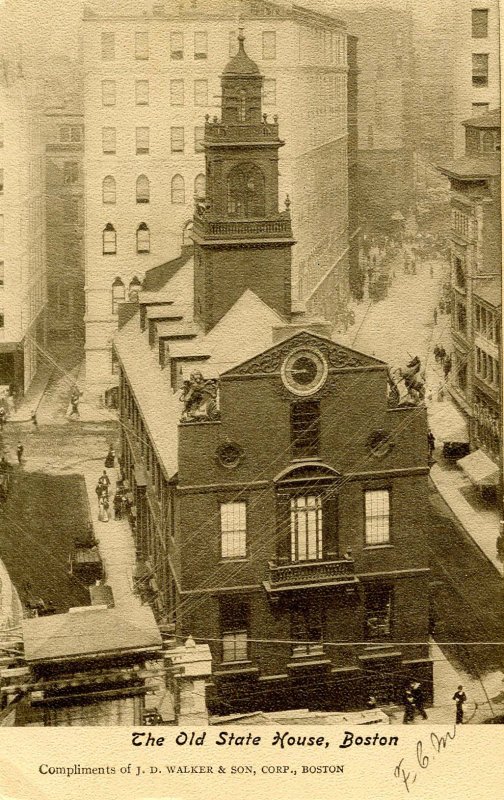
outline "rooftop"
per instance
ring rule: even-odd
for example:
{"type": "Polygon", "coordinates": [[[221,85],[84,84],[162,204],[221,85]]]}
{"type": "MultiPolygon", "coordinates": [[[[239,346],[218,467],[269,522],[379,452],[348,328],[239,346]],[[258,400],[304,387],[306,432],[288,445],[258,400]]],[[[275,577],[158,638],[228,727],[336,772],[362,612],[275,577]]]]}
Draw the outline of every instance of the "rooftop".
{"type": "MultiPolygon", "coordinates": [[[[496,308],[500,308],[502,304],[502,283],[500,275],[497,275],[491,279],[483,278],[475,281],[473,291],[474,295],[476,299],[481,299],[496,308]]],[[[479,276],[475,276],[476,280],[479,276]]]]}
{"type": "Polygon", "coordinates": [[[462,180],[476,180],[499,176],[501,171],[500,166],[500,153],[488,154],[476,157],[464,156],[457,159],[449,160],[438,166],[439,171],[448,176],[462,180]]]}
{"type": "Polygon", "coordinates": [[[74,609],[68,613],[22,620],[26,662],[34,663],[56,660],[69,659],[100,654],[105,655],[123,651],[154,650],[161,649],[162,640],[152,612],[148,605],[128,609],[127,615],[123,609],[96,607],[74,609]]]}
{"type": "Polygon", "coordinates": [[[241,30],[238,39],[239,45],[237,54],[229,61],[223,71],[223,75],[230,76],[240,75],[243,76],[260,76],[260,71],[258,65],[245,53],[244,44],[245,38],[241,30]]]}
{"type": "Polygon", "coordinates": [[[483,114],[465,120],[461,123],[467,127],[482,128],[501,128],[501,109],[499,108],[494,110],[488,111],[483,114]]]}

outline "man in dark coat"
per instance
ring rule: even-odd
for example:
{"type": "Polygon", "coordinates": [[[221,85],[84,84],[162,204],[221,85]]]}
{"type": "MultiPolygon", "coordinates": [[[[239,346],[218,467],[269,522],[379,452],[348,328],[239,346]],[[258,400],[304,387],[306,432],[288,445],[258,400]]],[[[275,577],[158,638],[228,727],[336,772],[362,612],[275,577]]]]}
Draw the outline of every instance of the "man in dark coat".
{"type": "Polygon", "coordinates": [[[456,703],[456,724],[462,724],[463,720],[464,712],[463,705],[467,699],[465,692],[463,690],[463,686],[459,685],[453,697],[456,703]]]}
{"type": "Polygon", "coordinates": [[[411,692],[414,702],[415,707],[423,719],[427,719],[427,715],[425,711],[424,704],[424,700],[423,691],[421,685],[418,681],[413,681],[411,684],[411,692]]]}
{"type": "Polygon", "coordinates": [[[403,723],[406,724],[412,723],[414,721],[415,711],[415,701],[410,689],[407,689],[405,693],[404,700],[404,712],[403,723]]]}
{"type": "Polygon", "coordinates": [[[24,446],[19,441],[16,450],[19,465],[21,465],[23,457],[24,450],[24,446]]]}

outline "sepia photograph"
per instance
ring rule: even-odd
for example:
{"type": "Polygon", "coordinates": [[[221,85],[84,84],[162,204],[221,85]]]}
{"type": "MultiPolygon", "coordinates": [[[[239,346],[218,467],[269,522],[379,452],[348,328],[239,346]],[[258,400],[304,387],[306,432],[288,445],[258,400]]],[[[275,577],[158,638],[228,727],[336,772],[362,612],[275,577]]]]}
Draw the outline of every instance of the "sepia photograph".
{"type": "MultiPolygon", "coordinates": [[[[105,727],[134,729],[132,750],[170,735],[177,745],[253,745],[251,729],[276,745],[317,746],[316,737],[333,736],[340,759],[352,748],[387,751],[408,725],[419,738],[434,725],[456,733],[460,727],[504,723],[504,552],[499,4],[494,0],[133,0],[3,0],[0,4],[0,728],[105,727]],[[305,737],[300,726],[320,726],[305,737]]],[[[42,776],[73,768],[60,760],[35,766],[42,776]]]]}

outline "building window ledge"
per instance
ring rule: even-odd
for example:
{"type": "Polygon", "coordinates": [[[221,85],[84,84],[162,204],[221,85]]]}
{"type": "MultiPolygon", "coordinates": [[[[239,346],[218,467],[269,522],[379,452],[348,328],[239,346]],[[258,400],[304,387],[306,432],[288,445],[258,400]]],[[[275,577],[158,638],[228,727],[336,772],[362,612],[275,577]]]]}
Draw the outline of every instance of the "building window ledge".
{"type": "Polygon", "coordinates": [[[365,545],[363,549],[364,551],[385,550],[389,549],[390,550],[394,549],[394,545],[390,543],[385,543],[381,544],[377,543],[378,544],[373,544],[365,545]]]}
{"type": "Polygon", "coordinates": [[[245,675],[254,675],[259,673],[260,671],[258,667],[253,666],[251,661],[244,661],[240,662],[223,662],[218,670],[214,671],[213,675],[219,677],[229,677],[245,675]]]}
{"type": "Polygon", "coordinates": [[[294,657],[296,661],[290,661],[287,665],[288,669],[326,667],[331,665],[332,663],[331,659],[327,658],[305,656],[294,657]]]}

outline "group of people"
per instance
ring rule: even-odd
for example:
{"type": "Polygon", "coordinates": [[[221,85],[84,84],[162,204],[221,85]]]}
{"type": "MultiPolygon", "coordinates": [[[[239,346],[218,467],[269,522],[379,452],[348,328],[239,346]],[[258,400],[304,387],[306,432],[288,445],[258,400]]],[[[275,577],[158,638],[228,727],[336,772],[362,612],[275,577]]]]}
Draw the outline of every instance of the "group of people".
{"type": "MultiPolygon", "coordinates": [[[[111,482],[106,470],[115,468],[116,457],[113,446],[111,444],[105,460],[105,468],[102,474],[99,478],[95,489],[98,500],[98,520],[104,522],[108,522],[110,518],[110,488],[111,482]]],[[[133,500],[129,490],[129,486],[120,472],[117,481],[114,496],[112,501],[114,517],[116,519],[121,519],[129,513],[133,505],[133,500]]]]}
{"type": "Polygon", "coordinates": [[[452,360],[451,356],[447,353],[443,345],[436,344],[434,347],[434,355],[436,363],[440,364],[442,367],[445,380],[447,380],[450,373],[452,369],[452,360]]]}
{"type": "MultiPolygon", "coordinates": [[[[415,680],[410,683],[405,690],[404,701],[404,714],[403,723],[408,724],[413,723],[418,713],[422,719],[427,720],[428,718],[425,708],[425,699],[421,684],[415,680]]],[[[464,704],[467,698],[462,685],[459,685],[452,698],[455,702],[456,718],[455,720],[456,724],[462,724],[464,717],[464,704]]]]}

